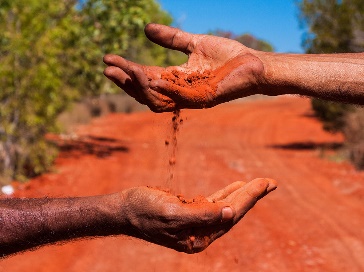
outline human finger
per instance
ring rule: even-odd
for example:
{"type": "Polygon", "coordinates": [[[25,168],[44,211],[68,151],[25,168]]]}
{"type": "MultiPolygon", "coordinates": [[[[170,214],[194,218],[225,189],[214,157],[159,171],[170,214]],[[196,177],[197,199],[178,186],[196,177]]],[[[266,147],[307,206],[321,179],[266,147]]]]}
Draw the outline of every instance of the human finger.
{"type": "Polygon", "coordinates": [[[148,89],[147,92],[149,92],[149,96],[154,97],[154,99],[150,99],[148,104],[148,100],[147,103],[148,107],[154,112],[156,113],[167,112],[171,112],[175,110],[176,109],[176,105],[174,101],[168,97],[157,92],[151,89],[148,89]]]}
{"type": "MultiPolygon", "coordinates": [[[[126,73],[129,77],[129,78],[137,87],[141,88],[141,85],[145,85],[145,81],[146,83],[147,81],[146,75],[145,77],[139,76],[136,80],[136,71],[138,71],[138,75],[140,75],[140,71],[143,71],[142,66],[136,63],[134,63],[123,58],[117,55],[110,54],[106,54],[103,58],[104,63],[110,66],[105,69],[104,74],[107,76],[112,76],[117,79],[121,77],[122,76],[119,75],[124,74],[124,79],[126,73]],[[118,68],[124,72],[124,73],[121,72],[116,70],[115,68],[110,68],[109,70],[109,67],[114,67],[118,68]],[[112,71],[113,72],[117,71],[118,77],[113,76],[112,71]]],[[[123,83],[123,80],[121,80],[121,83],[123,83]]]]}
{"type": "Polygon", "coordinates": [[[104,69],[104,75],[110,79],[113,80],[118,81],[116,82],[120,85],[119,87],[123,86],[128,82],[126,81],[130,81],[131,79],[129,75],[119,68],[114,66],[109,66],[104,69]]]}
{"type": "Polygon", "coordinates": [[[126,69],[125,71],[130,77],[133,84],[133,90],[131,90],[134,94],[137,101],[143,104],[148,104],[148,101],[153,101],[153,96],[148,92],[149,88],[149,81],[141,66],[135,65],[129,65],[126,69]]]}
{"type": "Polygon", "coordinates": [[[258,178],[248,183],[240,189],[236,190],[223,201],[230,202],[236,213],[234,220],[235,223],[241,219],[255,204],[258,200],[277,188],[277,184],[275,180],[271,179],[258,178]]]}
{"type": "Polygon", "coordinates": [[[189,98],[191,96],[191,92],[190,88],[180,86],[171,82],[162,79],[158,79],[156,80],[152,80],[149,84],[150,88],[160,93],[169,97],[175,101],[179,101],[183,99],[189,98]]]}
{"type": "Polygon", "coordinates": [[[130,72],[131,76],[135,81],[136,87],[137,85],[137,90],[144,91],[148,89],[149,87],[149,83],[148,79],[143,70],[143,69],[137,66],[133,66],[135,67],[130,67],[130,72]]]}
{"type": "Polygon", "coordinates": [[[136,99],[137,98],[132,85],[132,81],[131,77],[122,70],[120,68],[112,66],[108,66],[110,67],[105,68],[104,73],[105,76],[112,81],[120,88],[126,92],[127,94],[136,99]]]}
{"type": "Polygon", "coordinates": [[[211,202],[212,202],[224,199],[225,198],[233,192],[242,187],[247,183],[242,181],[237,181],[231,184],[230,184],[224,188],[212,194],[208,197],[206,198],[211,202]]]}
{"type": "Polygon", "coordinates": [[[117,55],[110,54],[106,55],[105,55],[103,59],[105,64],[118,67],[129,73],[134,69],[131,68],[136,67],[140,68],[147,77],[151,79],[156,79],[160,78],[162,73],[166,70],[170,70],[172,68],[175,70],[180,70],[184,71],[183,69],[178,66],[171,66],[167,68],[156,66],[150,66],[140,65],[140,64],[129,61],[117,55]]]}
{"type": "Polygon", "coordinates": [[[154,66],[154,67],[143,66],[136,63],[134,63],[116,55],[104,55],[104,61],[106,64],[115,66],[119,68],[126,73],[129,77],[133,84],[133,88],[129,90],[128,94],[133,94],[131,96],[138,100],[140,103],[150,105],[156,109],[161,108],[157,103],[156,95],[154,95],[150,92],[149,85],[149,81],[148,76],[155,79],[160,77],[160,75],[164,68],[154,66]]]}
{"type": "Polygon", "coordinates": [[[135,66],[130,68],[130,74],[133,80],[135,87],[135,91],[134,89],[136,99],[141,103],[148,105],[151,110],[155,112],[173,111],[175,107],[174,101],[170,98],[150,88],[149,87],[149,81],[144,71],[141,67],[135,66]]]}
{"type": "Polygon", "coordinates": [[[192,53],[194,48],[193,37],[196,35],[186,32],[179,29],[163,25],[151,23],[145,26],[145,33],[149,40],[157,44],[167,48],[177,50],[188,54],[192,53]]]}
{"type": "Polygon", "coordinates": [[[120,68],[126,72],[127,73],[129,73],[132,66],[133,67],[142,67],[142,65],[127,60],[120,56],[112,54],[108,54],[103,57],[103,59],[104,63],[110,66],[115,66],[120,68]]]}
{"type": "Polygon", "coordinates": [[[181,228],[196,228],[209,226],[223,224],[230,221],[234,218],[236,213],[233,207],[228,203],[222,202],[218,202],[214,203],[205,201],[207,202],[199,203],[183,204],[177,216],[181,219],[180,225],[181,228]]]}

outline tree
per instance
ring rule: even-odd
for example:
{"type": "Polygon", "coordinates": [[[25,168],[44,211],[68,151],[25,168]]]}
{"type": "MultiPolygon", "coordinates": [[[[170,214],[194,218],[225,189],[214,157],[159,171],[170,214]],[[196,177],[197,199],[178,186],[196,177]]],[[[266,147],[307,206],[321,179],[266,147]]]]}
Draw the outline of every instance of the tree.
{"type": "Polygon", "coordinates": [[[250,34],[235,35],[233,32],[220,30],[216,30],[209,33],[210,34],[215,35],[217,36],[235,40],[250,48],[257,50],[268,52],[273,52],[274,50],[273,46],[269,43],[263,40],[257,38],[250,34]]]}
{"type": "MultiPolygon", "coordinates": [[[[306,34],[303,45],[308,53],[339,53],[360,52],[364,51],[364,0],[304,0],[298,3],[301,13],[301,20],[306,29],[306,34]]],[[[312,106],[317,116],[323,121],[324,129],[332,131],[343,131],[346,143],[351,154],[351,159],[358,168],[364,168],[364,112],[352,106],[344,104],[324,101],[317,99],[312,99],[312,106]]]]}
{"type": "Polygon", "coordinates": [[[3,0],[0,9],[0,46],[0,80],[1,84],[0,103],[0,171],[4,179],[21,178],[26,175],[34,175],[44,170],[50,163],[54,155],[52,148],[41,136],[54,127],[54,121],[57,115],[76,94],[63,80],[62,72],[65,68],[59,65],[61,59],[64,52],[64,36],[62,35],[71,25],[70,15],[75,12],[74,7],[75,1],[71,0],[58,1],[44,0],[3,0]]]}
{"type": "Polygon", "coordinates": [[[167,50],[151,42],[145,37],[143,29],[146,24],[150,22],[155,22],[168,25],[172,24],[172,17],[161,9],[160,5],[153,0],[88,0],[81,5],[79,13],[79,20],[81,26],[74,35],[73,40],[78,42],[74,45],[81,49],[77,56],[78,62],[73,62],[79,67],[75,67],[78,75],[83,83],[78,84],[80,87],[91,91],[95,94],[102,92],[115,92],[120,91],[105,78],[102,73],[104,66],[100,61],[105,54],[110,53],[117,54],[133,61],[149,65],[169,65],[171,58],[173,63],[185,60],[177,52],[167,53],[167,50]]]}
{"type": "Polygon", "coordinates": [[[259,39],[258,39],[250,34],[244,34],[235,38],[235,40],[236,40],[248,47],[251,48],[262,51],[269,52],[273,52],[274,50],[273,46],[269,43],[263,40],[259,39]]]}
{"type": "Polygon", "coordinates": [[[1,0],[0,9],[0,87],[0,176],[2,180],[21,179],[38,174],[48,169],[56,153],[54,147],[44,139],[46,133],[57,130],[56,117],[69,106],[70,102],[88,95],[95,95],[112,90],[111,84],[104,78],[102,58],[105,53],[114,53],[133,58],[141,62],[151,62],[155,60],[157,66],[174,60],[161,48],[147,41],[143,34],[144,25],[151,21],[170,24],[172,19],[154,0],[90,0],[82,2],[75,0],[1,0]]]}
{"type": "MultiPolygon", "coordinates": [[[[304,0],[299,3],[301,14],[300,18],[302,22],[306,27],[306,34],[304,40],[303,45],[307,53],[337,53],[360,52],[364,50],[364,0],[345,0],[341,1],[333,0],[304,0]]],[[[338,131],[342,130],[345,124],[345,115],[354,108],[351,106],[340,103],[329,102],[317,99],[312,99],[312,105],[314,110],[319,118],[323,121],[325,129],[332,131],[338,131]]]]}
{"type": "Polygon", "coordinates": [[[306,36],[303,43],[304,47],[308,53],[337,53],[358,52],[362,52],[364,47],[364,0],[304,0],[299,3],[301,21],[306,28],[306,36]]]}

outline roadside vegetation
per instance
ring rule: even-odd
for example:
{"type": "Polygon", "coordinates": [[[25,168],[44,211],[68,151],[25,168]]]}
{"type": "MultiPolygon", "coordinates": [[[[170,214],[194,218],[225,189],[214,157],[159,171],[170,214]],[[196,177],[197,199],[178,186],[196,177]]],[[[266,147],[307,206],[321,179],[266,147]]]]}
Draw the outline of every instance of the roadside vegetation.
{"type": "MultiPolygon", "coordinates": [[[[172,25],[173,18],[161,8],[156,0],[64,0],[60,1],[46,0],[2,0],[0,7],[0,87],[0,184],[5,184],[15,179],[21,181],[49,170],[57,153],[57,147],[45,139],[46,134],[72,130],[74,123],[86,123],[93,117],[116,111],[131,112],[142,108],[124,95],[108,80],[103,75],[104,65],[101,58],[107,53],[113,53],[142,64],[165,66],[181,64],[187,59],[185,55],[179,52],[165,49],[150,42],[144,35],[143,30],[145,25],[150,22],[172,25]]],[[[252,36],[245,39],[257,42],[252,36]]]]}
{"type": "MultiPolygon", "coordinates": [[[[303,0],[298,3],[301,14],[300,20],[305,28],[305,37],[303,43],[306,53],[339,53],[364,52],[364,0],[345,0],[341,1],[333,0],[303,0]]],[[[323,123],[323,128],[329,131],[336,132],[342,132],[345,138],[345,147],[348,151],[349,157],[355,166],[359,169],[364,169],[364,113],[363,108],[358,107],[341,103],[337,103],[316,99],[312,99],[312,107],[316,115],[323,123]]]]}
{"type": "MultiPolygon", "coordinates": [[[[156,0],[65,0],[61,1],[43,0],[2,0],[0,7],[0,97],[0,184],[5,184],[12,180],[23,180],[49,170],[57,153],[57,147],[45,139],[45,135],[51,132],[56,133],[72,129],[72,124],[88,122],[92,117],[118,111],[131,112],[141,108],[129,100],[108,80],[103,75],[104,65],[101,58],[107,53],[118,54],[133,61],[149,65],[167,66],[180,64],[186,60],[186,56],[178,52],[165,49],[152,43],[144,36],[143,29],[146,23],[153,22],[171,25],[174,19],[161,8],[156,0]]],[[[301,13],[301,19],[307,31],[304,47],[308,53],[362,52],[364,48],[364,0],[338,1],[331,0],[321,1],[299,1],[301,13]]],[[[313,105],[317,114],[324,122],[325,128],[344,133],[353,162],[359,167],[364,167],[364,147],[363,110],[346,105],[334,104],[314,100],[313,105]]],[[[273,46],[248,34],[239,35],[226,31],[216,30],[213,34],[238,40],[247,46],[260,50],[273,51],[273,46]]]]}
{"type": "Polygon", "coordinates": [[[257,50],[268,52],[273,52],[274,50],[273,46],[268,42],[260,39],[248,33],[243,34],[239,35],[230,31],[223,30],[217,29],[219,30],[211,31],[209,34],[221,37],[235,40],[250,48],[257,50]]]}
{"type": "Polygon", "coordinates": [[[55,147],[44,139],[46,133],[59,131],[57,120],[59,114],[70,108],[72,102],[107,93],[116,93],[116,89],[103,75],[104,66],[102,62],[103,54],[114,53],[145,64],[168,65],[180,62],[185,57],[173,52],[166,53],[166,50],[149,42],[143,35],[143,29],[146,23],[153,21],[169,25],[173,20],[155,1],[147,0],[90,0],[86,1],[68,0],[59,1],[45,0],[2,0],[0,7],[0,81],[1,88],[0,97],[0,183],[5,183],[13,179],[22,180],[48,170],[57,152],[55,147]]]}

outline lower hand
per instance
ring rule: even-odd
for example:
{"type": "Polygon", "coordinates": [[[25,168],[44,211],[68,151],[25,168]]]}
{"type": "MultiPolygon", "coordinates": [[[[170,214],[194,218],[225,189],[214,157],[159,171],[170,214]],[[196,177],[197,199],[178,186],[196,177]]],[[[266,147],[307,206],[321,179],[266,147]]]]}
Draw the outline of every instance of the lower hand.
{"type": "Polygon", "coordinates": [[[181,252],[192,253],[200,252],[206,248],[215,240],[229,231],[234,225],[240,221],[243,217],[255,204],[260,199],[276,188],[276,181],[269,179],[256,179],[248,183],[242,182],[236,182],[215,193],[206,199],[201,197],[193,202],[183,200],[181,197],[174,196],[169,193],[156,189],[145,187],[140,187],[132,188],[122,192],[124,203],[122,210],[128,225],[129,235],[146,240],[150,242],[174,249],[181,252]]]}

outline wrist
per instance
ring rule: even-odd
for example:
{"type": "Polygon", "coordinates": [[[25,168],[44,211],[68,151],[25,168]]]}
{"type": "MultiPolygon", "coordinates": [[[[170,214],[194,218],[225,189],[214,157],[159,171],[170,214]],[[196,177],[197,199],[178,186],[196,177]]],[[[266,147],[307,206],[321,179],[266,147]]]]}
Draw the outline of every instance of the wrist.
{"type": "Polygon", "coordinates": [[[272,96],[276,96],[286,94],[290,94],[290,90],[294,89],[294,80],[291,80],[291,72],[290,63],[286,61],[283,54],[268,52],[256,51],[255,54],[262,62],[264,71],[262,77],[262,82],[260,86],[261,92],[262,94],[272,96]]]}
{"type": "Polygon", "coordinates": [[[102,215],[105,219],[104,226],[108,230],[106,235],[117,235],[119,234],[130,235],[130,221],[127,216],[128,212],[127,211],[128,207],[126,201],[125,202],[126,196],[125,190],[117,193],[101,196],[102,198],[101,202],[102,204],[99,208],[101,211],[102,215]]]}
{"type": "Polygon", "coordinates": [[[132,204],[135,194],[137,188],[130,188],[121,192],[106,196],[108,198],[106,208],[105,210],[108,215],[109,220],[108,223],[111,226],[116,226],[113,227],[115,234],[120,234],[134,237],[138,238],[142,238],[143,235],[140,231],[140,219],[138,215],[138,210],[134,209],[135,205],[132,204]]]}
{"type": "Polygon", "coordinates": [[[135,193],[137,188],[130,188],[121,192],[110,195],[112,204],[110,208],[113,220],[119,227],[118,230],[120,232],[116,233],[139,238],[143,237],[139,229],[140,225],[138,213],[138,210],[135,209],[135,205],[132,204],[135,197],[135,193]]]}

